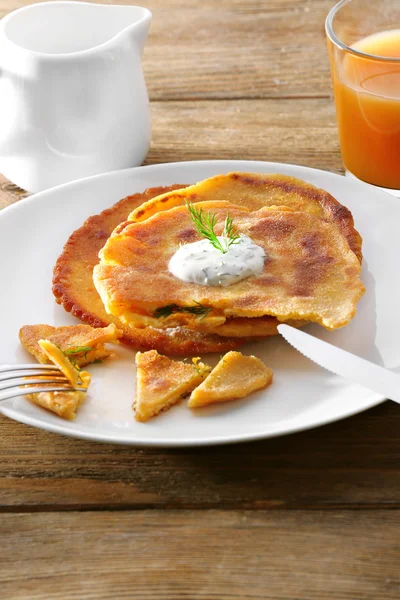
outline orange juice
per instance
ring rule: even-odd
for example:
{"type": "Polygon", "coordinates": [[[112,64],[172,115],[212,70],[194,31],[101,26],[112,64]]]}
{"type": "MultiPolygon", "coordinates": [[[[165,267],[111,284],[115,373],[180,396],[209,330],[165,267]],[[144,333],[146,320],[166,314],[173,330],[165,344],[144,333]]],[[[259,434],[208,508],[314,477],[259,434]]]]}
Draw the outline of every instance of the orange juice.
{"type": "MultiPolygon", "coordinates": [[[[345,168],[361,180],[383,187],[400,189],[400,63],[378,60],[368,57],[362,57],[346,52],[333,69],[333,81],[342,155],[345,168]]],[[[391,30],[372,35],[363,39],[352,46],[356,50],[377,56],[393,58],[400,58],[400,30],[391,30]]]]}

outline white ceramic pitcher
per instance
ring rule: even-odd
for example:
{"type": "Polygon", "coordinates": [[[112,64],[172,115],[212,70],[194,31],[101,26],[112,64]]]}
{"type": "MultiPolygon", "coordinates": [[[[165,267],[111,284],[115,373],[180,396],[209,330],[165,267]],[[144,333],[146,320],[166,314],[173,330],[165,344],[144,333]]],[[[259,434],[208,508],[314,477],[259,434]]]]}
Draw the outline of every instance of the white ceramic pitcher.
{"type": "Polygon", "coordinates": [[[146,155],[151,141],[151,119],[148,97],[141,66],[141,57],[151,21],[151,13],[147,9],[135,6],[107,5],[60,1],[31,5],[12,12],[0,21],[0,173],[25,190],[35,192],[72,180],[108,171],[140,165],[146,155]]]}

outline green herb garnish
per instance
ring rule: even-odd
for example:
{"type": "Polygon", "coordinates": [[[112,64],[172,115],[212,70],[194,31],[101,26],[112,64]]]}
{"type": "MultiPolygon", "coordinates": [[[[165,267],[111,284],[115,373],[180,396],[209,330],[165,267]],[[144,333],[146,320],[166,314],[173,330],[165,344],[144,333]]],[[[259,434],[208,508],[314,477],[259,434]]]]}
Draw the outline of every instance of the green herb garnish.
{"type": "Polygon", "coordinates": [[[93,347],[85,346],[75,347],[63,350],[62,351],[64,355],[68,358],[75,368],[80,369],[77,360],[81,358],[86,358],[87,354],[94,349],[93,347]]]}
{"type": "Polygon", "coordinates": [[[186,205],[189,211],[191,219],[198,233],[210,241],[213,246],[224,254],[228,252],[230,246],[239,242],[240,236],[233,223],[233,219],[229,217],[229,214],[226,215],[222,236],[222,241],[220,240],[215,232],[215,227],[218,222],[216,215],[209,212],[205,213],[201,207],[199,211],[192,203],[186,201],[186,205]]]}
{"type": "Polygon", "coordinates": [[[202,319],[207,316],[211,309],[207,307],[196,301],[194,301],[196,305],[192,306],[182,307],[175,304],[166,305],[166,306],[158,308],[153,314],[153,317],[160,318],[165,318],[175,313],[189,313],[198,316],[202,319]]]}
{"type": "Polygon", "coordinates": [[[76,347],[69,349],[64,350],[63,353],[68,357],[73,356],[82,355],[82,358],[86,358],[87,354],[95,348],[87,346],[86,346],[82,346],[80,347],[76,347]]]}

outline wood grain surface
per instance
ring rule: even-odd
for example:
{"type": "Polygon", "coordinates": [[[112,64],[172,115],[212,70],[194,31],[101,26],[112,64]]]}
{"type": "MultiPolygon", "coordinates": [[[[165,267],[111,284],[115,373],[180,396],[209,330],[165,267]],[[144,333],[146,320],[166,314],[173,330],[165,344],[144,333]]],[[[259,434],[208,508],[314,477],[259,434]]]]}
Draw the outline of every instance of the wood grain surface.
{"type": "Polygon", "coordinates": [[[18,600],[76,599],[107,600],[118,598],[141,600],[170,598],[176,600],[259,600],[263,599],[294,600],[306,598],[310,600],[391,600],[400,596],[400,579],[397,559],[399,550],[397,514],[389,511],[293,512],[286,513],[257,511],[156,511],[121,513],[68,513],[14,514],[0,517],[3,563],[0,575],[0,587],[3,598],[18,600]]]}
{"type": "MultiPolygon", "coordinates": [[[[242,445],[176,450],[140,449],[76,440],[40,431],[0,417],[0,599],[17,600],[137,598],[171,600],[398,600],[400,596],[400,411],[390,402],[339,423],[294,435],[242,445]]],[[[141,0],[153,13],[153,22],[143,61],[153,114],[153,141],[146,163],[204,159],[252,159],[295,163],[342,173],[324,32],[324,20],[335,0],[141,0]]],[[[25,194],[0,175],[0,209],[20,200],[25,194]]],[[[25,0],[0,0],[0,16],[29,3],[25,0]]]]}
{"type": "Polygon", "coordinates": [[[387,403],[370,411],[342,422],[294,435],[252,443],[220,447],[170,450],[142,449],[81,441],[39,431],[4,419],[0,419],[0,511],[39,511],[79,509],[84,510],[109,508],[123,510],[146,508],[218,508],[283,509],[374,508],[382,506],[394,509],[400,508],[400,448],[399,443],[400,416],[397,406],[387,403]]]}

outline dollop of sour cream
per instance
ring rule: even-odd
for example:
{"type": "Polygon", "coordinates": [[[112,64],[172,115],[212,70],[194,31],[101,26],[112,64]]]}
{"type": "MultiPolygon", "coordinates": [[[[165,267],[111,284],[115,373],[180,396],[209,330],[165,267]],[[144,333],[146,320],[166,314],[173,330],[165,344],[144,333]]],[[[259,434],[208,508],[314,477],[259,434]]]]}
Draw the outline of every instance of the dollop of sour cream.
{"type": "MultiPolygon", "coordinates": [[[[200,241],[183,245],[177,250],[170,260],[168,267],[172,274],[183,281],[212,286],[228,286],[252,275],[256,275],[262,272],[266,256],[263,248],[254,243],[247,235],[241,235],[238,241],[230,246],[227,252],[223,253],[212,245],[208,238],[200,241]]],[[[219,237],[220,242],[224,245],[224,239],[219,237]]]]}

